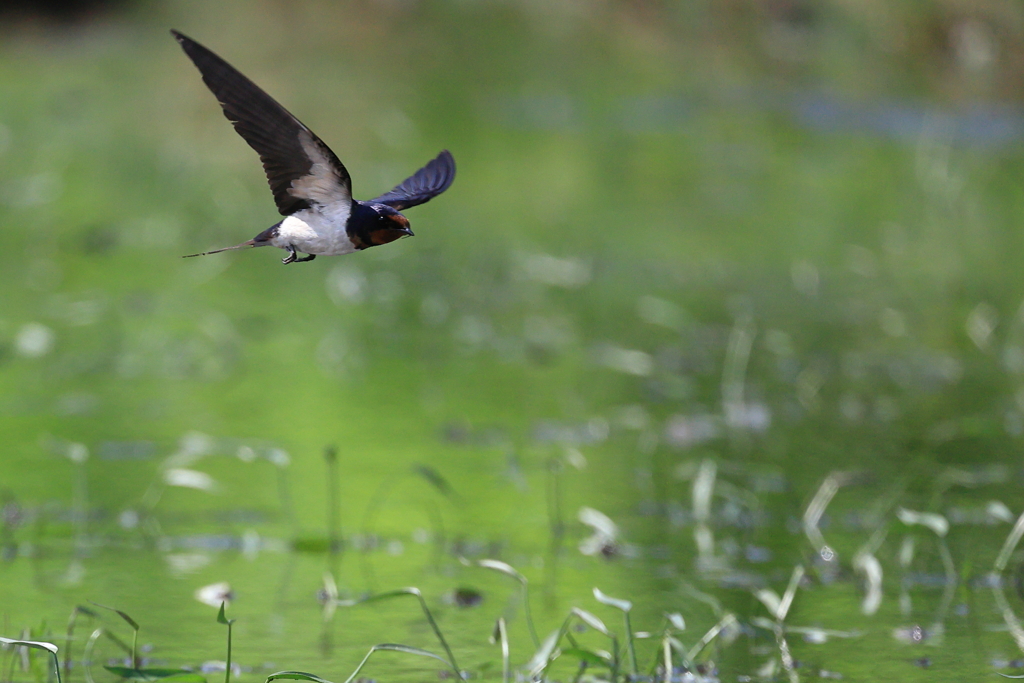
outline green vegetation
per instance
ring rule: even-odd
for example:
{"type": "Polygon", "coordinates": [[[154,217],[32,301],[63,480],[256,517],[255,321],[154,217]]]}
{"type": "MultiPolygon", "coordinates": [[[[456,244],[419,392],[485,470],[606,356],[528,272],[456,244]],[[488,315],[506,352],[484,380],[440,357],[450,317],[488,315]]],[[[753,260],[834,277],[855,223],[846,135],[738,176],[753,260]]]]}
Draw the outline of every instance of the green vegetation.
{"type": "MultiPolygon", "coordinates": [[[[8,16],[0,22],[0,234],[5,253],[3,305],[0,307],[0,624],[19,641],[62,643],[64,682],[221,672],[215,608],[192,598],[202,587],[230,583],[228,676],[258,682],[283,668],[314,671],[332,681],[358,675],[377,651],[436,653],[447,670],[506,682],[534,670],[554,681],[670,679],[672,669],[731,679],[953,680],[1014,670],[1024,651],[1018,597],[1021,447],[1024,442],[1024,188],[1019,58],[1024,51],[1020,6],[1008,3],[143,2],[62,24],[8,16]],[[339,259],[283,267],[272,250],[177,258],[213,246],[243,241],[278,220],[255,155],[236,135],[167,31],[177,27],[225,56],[313,128],[347,164],[361,199],[390,188],[443,147],[454,153],[460,172],[449,192],[409,213],[417,237],[339,259]],[[416,595],[425,617],[384,596],[416,595]],[[108,603],[122,618],[76,604],[108,603]]],[[[3,680],[48,680],[50,655],[28,662],[19,644],[3,649],[3,680]]],[[[374,658],[382,680],[419,681],[432,660],[374,658]]]]}

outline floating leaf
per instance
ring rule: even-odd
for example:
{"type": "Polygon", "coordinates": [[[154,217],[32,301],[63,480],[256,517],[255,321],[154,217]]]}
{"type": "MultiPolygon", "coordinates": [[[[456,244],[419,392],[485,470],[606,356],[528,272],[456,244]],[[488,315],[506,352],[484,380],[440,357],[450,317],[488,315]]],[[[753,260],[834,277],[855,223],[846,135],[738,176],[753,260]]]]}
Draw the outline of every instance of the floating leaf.
{"type": "Polygon", "coordinates": [[[412,595],[418,597],[422,597],[422,592],[417,588],[411,586],[406,588],[396,589],[363,597],[353,601],[353,604],[363,604],[375,602],[405,595],[412,595]]]}
{"type": "Polygon", "coordinates": [[[148,668],[142,669],[137,669],[129,667],[109,666],[104,666],[105,669],[125,679],[141,681],[148,681],[165,680],[177,683],[205,683],[206,679],[203,675],[183,669],[148,668]]]}
{"type": "Polygon", "coordinates": [[[296,671],[283,671],[271,674],[266,679],[267,683],[273,680],[281,679],[310,681],[313,683],[332,683],[314,674],[296,671]]]}

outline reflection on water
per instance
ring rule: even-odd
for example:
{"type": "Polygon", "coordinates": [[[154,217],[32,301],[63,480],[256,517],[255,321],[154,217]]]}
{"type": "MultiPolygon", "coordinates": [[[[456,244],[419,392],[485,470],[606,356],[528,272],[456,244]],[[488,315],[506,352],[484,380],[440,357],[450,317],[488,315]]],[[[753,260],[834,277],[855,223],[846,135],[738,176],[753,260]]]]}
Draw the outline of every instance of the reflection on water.
{"type": "MultiPolygon", "coordinates": [[[[550,545],[531,554],[514,541],[515,525],[492,537],[462,538],[472,524],[445,531],[451,509],[435,503],[428,516],[430,526],[381,535],[374,528],[402,481],[425,482],[444,501],[462,497],[434,468],[414,470],[381,484],[364,513],[360,532],[347,534],[339,554],[311,538],[268,536],[284,519],[283,509],[270,516],[240,509],[211,509],[205,516],[161,510],[151,487],[136,508],[119,511],[73,505],[23,506],[9,490],[4,501],[2,534],[7,576],[25,576],[32,591],[69,604],[101,592],[131,606],[147,637],[142,666],[181,665],[214,674],[217,652],[202,632],[213,616],[193,605],[229,601],[244,635],[236,641],[238,674],[264,675],[276,669],[299,667],[338,677],[369,644],[394,640],[437,651],[415,612],[387,603],[361,606],[364,599],[412,581],[419,583],[432,613],[470,675],[488,677],[486,635],[498,615],[511,625],[512,650],[525,660],[532,652],[530,631],[540,640],[577,604],[589,615],[573,631],[582,643],[615,621],[580,586],[606,586],[635,604],[636,657],[662,661],[652,634],[666,608],[678,612],[677,639],[691,651],[681,665],[717,681],[708,666],[766,676],[846,676],[858,666],[833,645],[850,640],[874,650],[880,667],[934,667],[967,639],[987,641],[985,667],[1008,669],[1019,666],[1002,635],[1007,630],[1024,645],[1014,603],[1020,599],[1010,559],[1024,527],[1003,501],[990,498],[1014,487],[1007,468],[941,469],[929,480],[943,513],[913,510],[903,505],[914,498],[905,481],[881,481],[866,471],[829,473],[802,509],[792,507],[794,481],[771,468],[719,458],[681,458],[660,484],[645,476],[632,483],[636,505],[614,519],[598,509],[566,510],[562,487],[592,466],[574,446],[565,448],[549,477],[547,513],[522,509],[520,527],[546,526],[550,545]],[[245,526],[244,534],[168,532],[196,526],[245,526]],[[264,652],[290,642],[284,662],[265,662],[264,652]],[[521,582],[504,584],[476,568],[492,568],[521,582]],[[740,597],[757,597],[767,611],[740,597]],[[669,486],[679,494],[659,496],[669,486]]],[[[201,466],[203,458],[224,448],[237,456],[236,473],[259,457],[272,456],[284,469],[291,464],[278,448],[223,442],[192,433],[161,466],[156,487],[216,492],[209,474],[166,465],[201,466]]],[[[74,644],[69,648],[73,676],[85,662],[74,644]]],[[[543,649],[531,666],[543,668],[554,652],[543,649]]],[[[622,441],[621,427],[607,427],[611,443],[622,441]]],[[[62,444],[52,448],[82,454],[81,444],[62,444]]],[[[60,635],[44,626],[34,637],[56,639],[60,635]]],[[[571,655],[562,655],[548,673],[560,672],[571,655]]],[[[21,597],[7,591],[8,605],[17,610],[21,597]]],[[[106,661],[124,663],[114,651],[106,661]]]]}

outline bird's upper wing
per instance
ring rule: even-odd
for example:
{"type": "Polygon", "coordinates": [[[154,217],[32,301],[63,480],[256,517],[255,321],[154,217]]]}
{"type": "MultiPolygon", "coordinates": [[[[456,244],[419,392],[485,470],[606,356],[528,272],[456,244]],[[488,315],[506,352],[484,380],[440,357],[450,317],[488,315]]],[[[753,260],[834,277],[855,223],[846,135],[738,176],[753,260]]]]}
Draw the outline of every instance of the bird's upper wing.
{"type": "Polygon", "coordinates": [[[203,80],[219,101],[226,116],[239,134],[260,155],[277,207],[282,215],[289,215],[314,204],[328,205],[340,202],[347,205],[351,203],[351,179],[346,169],[333,152],[309,129],[255,84],[214,53],[181,33],[171,30],[174,36],[201,73],[203,80]]]}
{"type": "Polygon", "coordinates": [[[371,203],[380,203],[388,205],[399,211],[424,203],[448,189],[454,179],[456,170],[454,159],[448,151],[444,150],[436,158],[432,160],[410,177],[390,191],[372,200],[371,203]]]}

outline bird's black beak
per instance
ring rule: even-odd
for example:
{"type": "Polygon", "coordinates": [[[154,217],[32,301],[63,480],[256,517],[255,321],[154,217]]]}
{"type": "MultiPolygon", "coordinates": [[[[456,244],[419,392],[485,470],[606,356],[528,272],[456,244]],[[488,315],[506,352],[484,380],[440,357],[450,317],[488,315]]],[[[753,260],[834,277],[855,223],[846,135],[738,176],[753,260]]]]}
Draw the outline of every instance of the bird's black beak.
{"type": "Polygon", "coordinates": [[[402,237],[409,236],[414,236],[414,233],[411,231],[408,219],[399,213],[396,213],[386,216],[395,224],[389,227],[393,230],[401,233],[402,237]]]}

